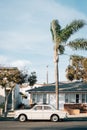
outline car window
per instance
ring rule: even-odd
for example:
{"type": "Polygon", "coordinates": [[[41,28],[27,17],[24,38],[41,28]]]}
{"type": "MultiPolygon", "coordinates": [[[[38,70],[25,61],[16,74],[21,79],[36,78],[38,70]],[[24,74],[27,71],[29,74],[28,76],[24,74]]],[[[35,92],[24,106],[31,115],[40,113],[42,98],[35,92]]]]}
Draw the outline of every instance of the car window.
{"type": "Polygon", "coordinates": [[[34,106],[34,110],[42,110],[42,106],[36,106],[35,108],[34,106]]]}
{"type": "Polygon", "coordinates": [[[51,110],[53,109],[49,106],[44,106],[44,110],[51,110]]]}

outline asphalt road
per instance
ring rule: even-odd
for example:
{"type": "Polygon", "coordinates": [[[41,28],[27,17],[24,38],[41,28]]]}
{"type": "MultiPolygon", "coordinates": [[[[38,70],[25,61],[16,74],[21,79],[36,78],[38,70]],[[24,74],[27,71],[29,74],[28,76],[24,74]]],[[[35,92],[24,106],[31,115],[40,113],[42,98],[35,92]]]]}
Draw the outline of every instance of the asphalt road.
{"type": "Polygon", "coordinates": [[[13,121],[0,121],[0,130],[87,130],[87,120],[85,120],[83,121],[84,120],[78,121],[63,121],[55,123],[56,122],[44,121],[31,121],[23,122],[15,121],[11,120],[13,121]]]}

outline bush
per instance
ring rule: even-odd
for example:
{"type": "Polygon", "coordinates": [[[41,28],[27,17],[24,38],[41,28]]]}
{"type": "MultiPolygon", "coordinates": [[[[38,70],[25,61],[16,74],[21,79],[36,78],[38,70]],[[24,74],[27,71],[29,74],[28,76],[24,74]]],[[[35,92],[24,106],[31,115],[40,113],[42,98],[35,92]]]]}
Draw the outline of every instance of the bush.
{"type": "Polygon", "coordinates": [[[24,109],[25,107],[26,106],[22,103],[21,102],[18,106],[18,109],[24,109]]]}

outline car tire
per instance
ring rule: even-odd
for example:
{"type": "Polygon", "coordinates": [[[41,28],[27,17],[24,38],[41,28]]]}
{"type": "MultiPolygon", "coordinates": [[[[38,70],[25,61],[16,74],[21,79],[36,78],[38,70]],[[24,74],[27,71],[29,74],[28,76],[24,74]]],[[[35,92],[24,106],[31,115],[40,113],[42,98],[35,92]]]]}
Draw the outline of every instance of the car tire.
{"type": "Polygon", "coordinates": [[[51,121],[55,122],[59,121],[59,119],[58,115],[54,114],[56,115],[52,115],[51,117],[51,121]]]}
{"type": "Polygon", "coordinates": [[[26,115],[22,114],[19,116],[19,121],[21,122],[25,122],[27,119],[26,115]]]}

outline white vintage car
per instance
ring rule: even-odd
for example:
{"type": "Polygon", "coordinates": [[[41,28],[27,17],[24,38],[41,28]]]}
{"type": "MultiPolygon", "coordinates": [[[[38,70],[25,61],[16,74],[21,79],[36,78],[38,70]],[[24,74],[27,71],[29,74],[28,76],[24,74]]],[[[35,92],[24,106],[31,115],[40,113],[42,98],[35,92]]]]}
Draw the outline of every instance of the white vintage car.
{"type": "Polygon", "coordinates": [[[33,108],[29,109],[16,110],[15,113],[14,119],[15,117],[15,119],[19,119],[19,121],[23,122],[27,120],[50,120],[54,122],[56,122],[60,120],[61,119],[67,118],[67,112],[59,110],[56,110],[53,106],[49,105],[43,105],[45,104],[41,105],[35,105],[33,108]]]}

